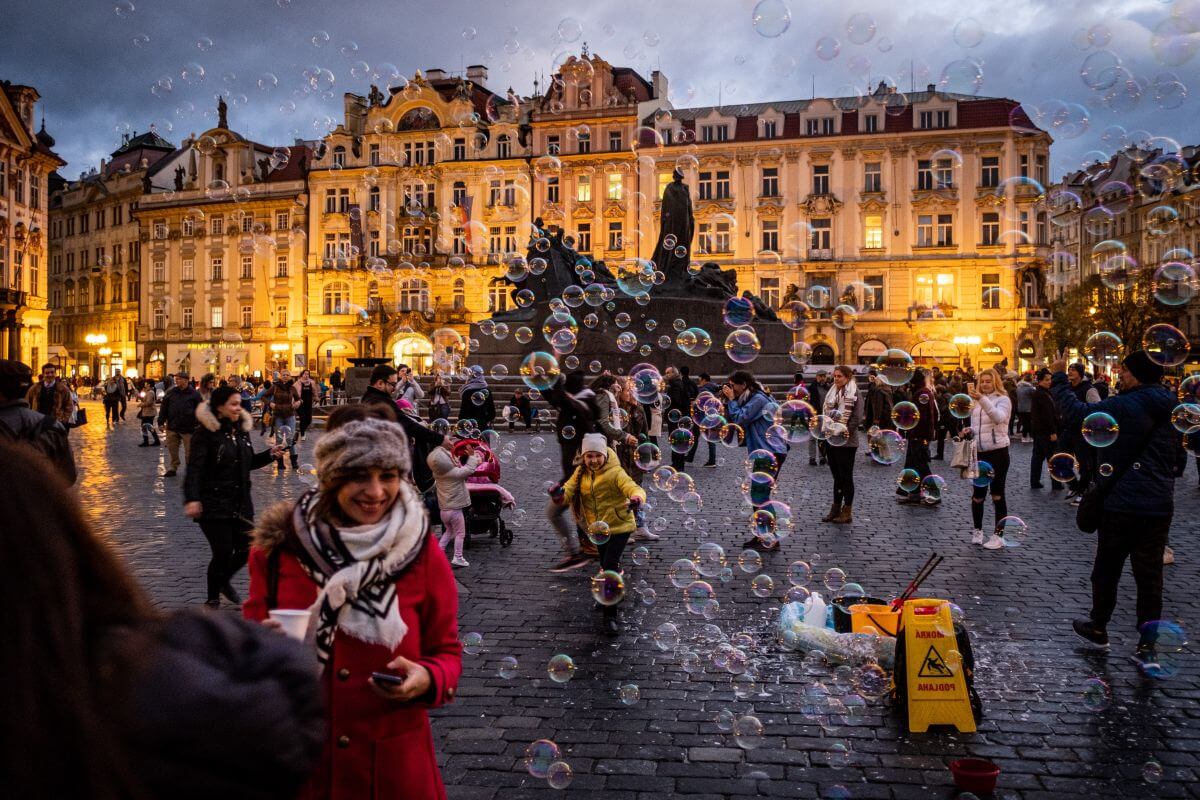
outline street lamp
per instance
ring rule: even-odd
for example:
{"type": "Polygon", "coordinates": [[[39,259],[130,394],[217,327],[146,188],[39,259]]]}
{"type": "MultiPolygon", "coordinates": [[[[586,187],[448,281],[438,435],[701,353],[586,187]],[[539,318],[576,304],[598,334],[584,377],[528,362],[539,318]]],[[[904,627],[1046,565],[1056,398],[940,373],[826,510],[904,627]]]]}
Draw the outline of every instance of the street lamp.
{"type": "MultiPolygon", "coordinates": [[[[100,333],[88,333],[84,338],[86,344],[92,349],[99,348],[107,344],[108,338],[106,334],[100,333]]],[[[98,358],[94,356],[95,364],[93,371],[93,377],[98,378],[99,369],[98,358]]]]}

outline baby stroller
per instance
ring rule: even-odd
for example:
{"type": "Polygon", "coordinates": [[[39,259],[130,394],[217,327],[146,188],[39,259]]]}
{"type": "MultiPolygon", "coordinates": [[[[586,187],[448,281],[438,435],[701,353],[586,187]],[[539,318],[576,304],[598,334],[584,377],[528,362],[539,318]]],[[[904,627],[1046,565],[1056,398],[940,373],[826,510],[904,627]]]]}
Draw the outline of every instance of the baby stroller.
{"type": "Polygon", "coordinates": [[[516,505],[513,496],[499,484],[500,476],[500,464],[491,450],[478,439],[463,439],[453,445],[452,451],[457,460],[465,459],[467,447],[472,446],[482,459],[474,474],[467,479],[467,487],[472,501],[466,515],[467,542],[474,535],[486,534],[497,539],[504,548],[512,544],[513,532],[506,524],[501,514],[503,507],[516,505]]]}

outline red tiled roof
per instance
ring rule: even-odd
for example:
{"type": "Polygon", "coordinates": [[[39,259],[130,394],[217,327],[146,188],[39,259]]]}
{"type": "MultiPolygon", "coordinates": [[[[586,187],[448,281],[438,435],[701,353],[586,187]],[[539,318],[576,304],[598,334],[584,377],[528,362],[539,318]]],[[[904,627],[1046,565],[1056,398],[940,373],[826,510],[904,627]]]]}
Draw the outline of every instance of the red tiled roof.
{"type": "Polygon", "coordinates": [[[631,87],[638,102],[650,101],[652,94],[652,86],[648,81],[633,69],[628,67],[613,67],[612,72],[615,87],[620,91],[623,96],[627,95],[631,87]]]}
{"type": "Polygon", "coordinates": [[[303,180],[306,169],[310,166],[313,159],[313,153],[307,146],[298,145],[285,148],[289,151],[289,157],[286,165],[280,169],[270,172],[267,177],[267,183],[285,182],[303,180]]]}

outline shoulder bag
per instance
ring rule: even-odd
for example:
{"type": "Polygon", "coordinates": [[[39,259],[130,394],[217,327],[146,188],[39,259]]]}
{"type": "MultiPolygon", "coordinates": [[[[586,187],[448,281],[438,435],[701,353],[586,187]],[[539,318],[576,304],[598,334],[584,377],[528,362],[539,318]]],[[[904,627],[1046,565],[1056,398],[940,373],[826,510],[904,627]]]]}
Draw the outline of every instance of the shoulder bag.
{"type": "Polygon", "coordinates": [[[1103,507],[1107,497],[1129,468],[1141,458],[1162,423],[1161,421],[1154,424],[1132,458],[1111,476],[1102,486],[1100,481],[1096,480],[1084,490],[1076,514],[1076,525],[1084,533],[1095,533],[1098,529],[1104,516],[1103,507]]]}

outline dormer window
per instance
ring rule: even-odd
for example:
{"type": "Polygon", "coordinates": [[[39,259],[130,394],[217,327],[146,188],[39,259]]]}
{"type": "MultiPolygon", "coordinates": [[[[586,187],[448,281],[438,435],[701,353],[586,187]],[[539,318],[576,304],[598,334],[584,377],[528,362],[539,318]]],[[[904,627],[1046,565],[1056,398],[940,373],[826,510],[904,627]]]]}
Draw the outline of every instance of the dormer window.
{"type": "Polygon", "coordinates": [[[761,138],[768,139],[778,138],[778,124],[777,120],[763,120],[761,126],[761,138]]]}
{"type": "Polygon", "coordinates": [[[701,141],[706,142],[721,142],[728,141],[728,126],[724,124],[710,124],[701,126],[701,141]]]}
{"type": "Polygon", "coordinates": [[[345,165],[345,158],[346,152],[344,147],[339,145],[333,149],[332,158],[332,164],[334,168],[343,168],[345,165]]]}
{"type": "Polygon", "coordinates": [[[506,134],[502,134],[497,137],[497,158],[506,158],[510,157],[511,149],[511,142],[510,137],[506,134]]]}
{"type": "Polygon", "coordinates": [[[949,109],[937,110],[921,111],[919,115],[919,128],[924,129],[934,129],[947,128],[951,127],[951,115],[949,109]]]}

